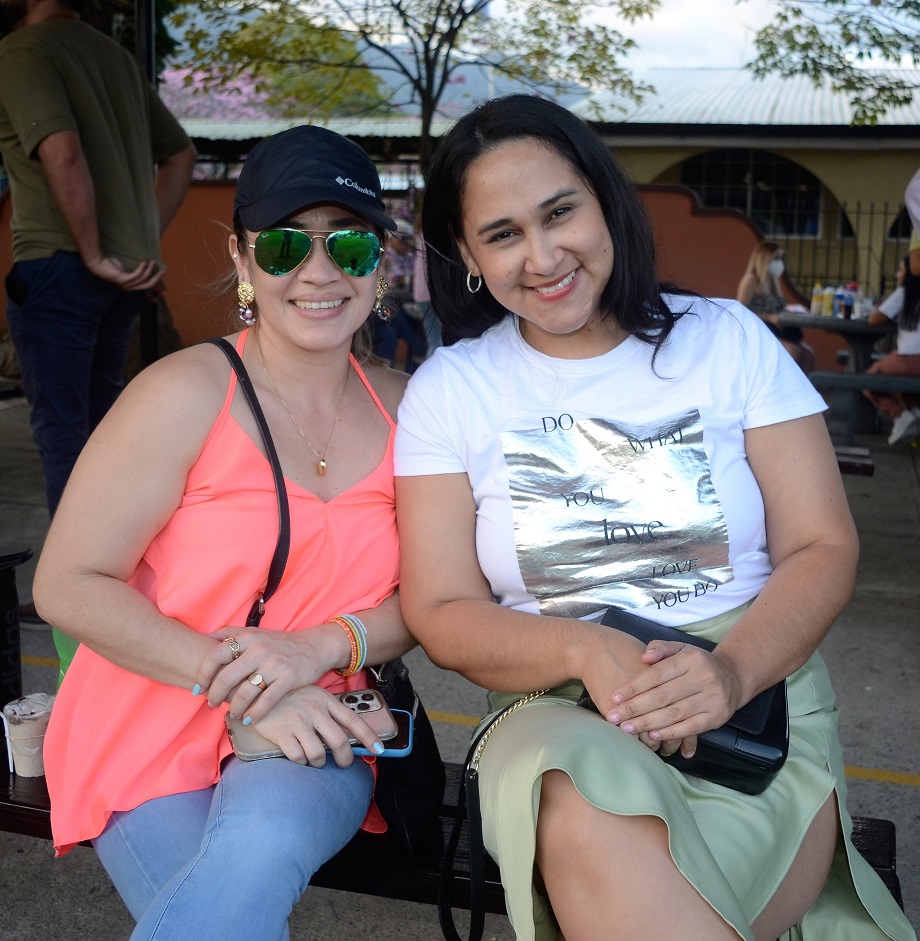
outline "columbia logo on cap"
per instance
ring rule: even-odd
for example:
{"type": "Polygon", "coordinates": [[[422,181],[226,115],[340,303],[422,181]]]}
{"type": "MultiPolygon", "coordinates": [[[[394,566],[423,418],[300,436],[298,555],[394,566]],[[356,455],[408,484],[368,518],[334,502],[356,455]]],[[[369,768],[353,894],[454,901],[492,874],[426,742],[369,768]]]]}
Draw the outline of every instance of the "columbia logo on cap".
{"type": "Polygon", "coordinates": [[[356,190],[361,193],[376,199],[377,195],[374,190],[363,187],[355,181],[349,178],[345,178],[338,176],[335,181],[340,185],[347,186],[356,190]]]}

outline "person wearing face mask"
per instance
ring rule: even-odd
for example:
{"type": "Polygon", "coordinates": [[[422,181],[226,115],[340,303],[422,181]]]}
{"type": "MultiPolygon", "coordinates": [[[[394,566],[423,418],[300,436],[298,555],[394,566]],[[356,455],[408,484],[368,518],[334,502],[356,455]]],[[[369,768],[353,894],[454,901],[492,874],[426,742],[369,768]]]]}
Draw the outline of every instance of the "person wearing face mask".
{"type": "Polygon", "coordinates": [[[785,308],[786,304],[780,281],[786,269],[784,252],[778,244],[768,241],[756,246],[749,259],[746,270],[739,283],[736,295],[738,301],[760,316],[797,364],[807,373],[815,368],[814,352],[803,342],[803,334],[800,328],[779,326],[777,317],[785,308]]]}
{"type": "Polygon", "coordinates": [[[137,924],[132,939],[285,940],[289,915],[315,871],[359,829],[386,829],[372,802],[375,759],[355,759],[349,736],[378,756],[384,747],[365,720],[342,703],[336,694],[368,686],[363,664],[384,662],[412,648],[396,595],[398,552],[392,464],[396,410],[408,378],[371,358],[368,321],[386,293],[381,245],[395,225],[384,208],[376,167],[357,144],[323,128],[300,126],[260,142],[247,157],[237,185],[229,252],[238,284],[239,322],[228,340],[243,360],[281,462],[290,517],[289,552],[278,589],[267,598],[259,627],[244,627],[265,590],[279,530],[279,498],[256,419],[224,354],[207,342],[158,360],[133,381],[92,435],[70,478],[44,547],[33,586],[38,610],[81,642],[55,702],[44,749],[54,842],[58,856],[89,839],[137,924]],[[224,723],[227,711],[280,747],[286,757],[244,762],[235,755],[224,723]]]}

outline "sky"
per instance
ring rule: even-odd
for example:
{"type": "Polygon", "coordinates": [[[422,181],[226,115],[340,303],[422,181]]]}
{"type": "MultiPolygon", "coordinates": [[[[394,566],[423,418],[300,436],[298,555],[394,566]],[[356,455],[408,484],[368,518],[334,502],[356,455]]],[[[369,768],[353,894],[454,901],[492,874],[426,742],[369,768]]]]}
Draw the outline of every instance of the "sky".
{"type": "Polygon", "coordinates": [[[639,48],[632,50],[623,64],[639,76],[646,68],[704,66],[741,67],[754,57],[753,37],[756,31],[772,19],[778,7],[767,0],[745,0],[739,3],[734,0],[662,0],[659,10],[651,20],[646,19],[631,25],[613,19],[610,23],[638,43],[639,48]]]}

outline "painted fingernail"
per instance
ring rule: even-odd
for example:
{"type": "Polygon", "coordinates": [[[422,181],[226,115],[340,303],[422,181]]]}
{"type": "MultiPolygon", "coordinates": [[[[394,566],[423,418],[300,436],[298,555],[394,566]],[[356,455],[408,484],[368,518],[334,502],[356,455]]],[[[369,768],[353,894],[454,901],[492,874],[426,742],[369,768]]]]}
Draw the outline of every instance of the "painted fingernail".
{"type": "Polygon", "coordinates": [[[632,735],[635,731],[635,726],[631,723],[625,723],[619,727],[625,732],[632,735]]]}
{"type": "Polygon", "coordinates": [[[620,704],[625,700],[622,694],[617,693],[613,696],[613,700],[616,704],[620,704]]]}
{"type": "Polygon", "coordinates": [[[192,695],[197,696],[201,694],[202,689],[199,683],[195,683],[192,689],[192,695]]]}
{"type": "Polygon", "coordinates": [[[655,741],[659,741],[661,738],[660,732],[654,731],[649,733],[650,738],[655,741]]]}
{"type": "Polygon", "coordinates": [[[251,716],[245,716],[243,720],[243,725],[246,726],[250,725],[252,722],[251,716]]]}
{"type": "Polygon", "coordinates": [[[618,725],[620,722],[620,718],[618,714],[614,712],[608,713],[607,719],[613,724],[618,725]]]}
{"type": "Polygon", "coordinates": [[[384,754],[385,748],[383,744],[379,742],[375,742],[373,746],[373,750],[377,756],[384,754]]]}

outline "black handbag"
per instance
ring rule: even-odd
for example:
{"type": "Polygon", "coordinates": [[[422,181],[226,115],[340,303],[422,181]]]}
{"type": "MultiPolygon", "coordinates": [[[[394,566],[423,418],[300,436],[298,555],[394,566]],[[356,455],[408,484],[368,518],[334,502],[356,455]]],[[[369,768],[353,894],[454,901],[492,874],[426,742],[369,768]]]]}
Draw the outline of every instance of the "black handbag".
{"type": "Polygon", "coordinates": [[[377,763],[376,802],[388,826],[387,835],[397,852],[413,857],[439,852],[444,842],[440,819],[445,789],[445,770],[433,728],[422,703],[412,684],[408,668],[400,657],[371,669],[379,690],[390,708],[403,710],[413,715],[413,750],[405,757],[381,760],[377,763]]]}
{"type": "MultiPolygon", "coordinates": [[[[768,787],[784,763],[788,754],[789,732],[786,685],[784,680],[760,693],[742,707],[722,726],[699,734],[696,753],[687,759],[678,752],[661,759],[683,772],[752,795],[760,794],[768,787]]],[[[616,608],[609,608],[601,623],[631,635],[646,644],[655,639],[680,642],[711,651],[716,647],[715,643],[657,623],[616,608]]],[[[586,691],[577,704],[598,711],[586,691]]]]}
{"type": "MultiPolygon", "coordinates": [[[[423,706],[412,685],[407,666],[398,658],[370,670],[382,695],[391,709],[401,709],[413,715],[413,748],[408,756],[378,761],[375,799],[390,833],[393,845],[399,850],[411,855],[440,849],[442,842],[440,819],[445,783],[445,773],[434,732],[423,706]]],[[[254,603],[247,619],[247,627],[257,627],[265,610],[265,605],[280,583],[290,549],[290,515],[283,473],[269,429],[246,368],[234,347],[222,337],[205,340],[222,350],[237,375],[240,386],[252,410],[264,442],[274,478],[278,502],[279,534],[265,586],[254,603]]]]}

